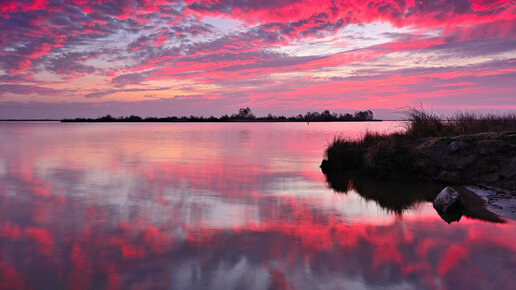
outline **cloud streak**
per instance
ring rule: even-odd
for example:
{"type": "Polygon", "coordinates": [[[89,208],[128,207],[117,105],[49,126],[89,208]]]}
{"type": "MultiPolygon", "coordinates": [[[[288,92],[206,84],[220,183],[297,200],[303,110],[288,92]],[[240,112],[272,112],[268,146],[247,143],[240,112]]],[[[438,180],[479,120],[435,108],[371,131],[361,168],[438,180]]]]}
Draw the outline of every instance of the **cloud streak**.
{"type": "Polygon", "coordinates": [[[142,88],[122,89],[118,89],[102,90],[91,93],[85,94],[86,99],[87,98],[100,98],[109,95],[117,93],[132,92],[139,92],[160,91],[167,90],[170,88],[166,87],[163,87],[165,88],[142,88]]]}

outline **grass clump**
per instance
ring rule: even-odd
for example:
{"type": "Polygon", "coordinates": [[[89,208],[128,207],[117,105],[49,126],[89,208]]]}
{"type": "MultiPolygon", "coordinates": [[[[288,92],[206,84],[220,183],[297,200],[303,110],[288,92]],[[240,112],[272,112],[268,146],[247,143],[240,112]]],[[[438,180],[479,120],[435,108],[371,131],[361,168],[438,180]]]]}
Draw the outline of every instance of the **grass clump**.
{"type": "Polygon", "coordinates": [[[516,130],[516,113],[494,114],[486,114],[471,112],[460,112],[446,118],[439,115],[430,113],[419,107],[410,107],[406,114],[408,120],[405,134],[410,137],[416,138],[452,136],[473,134],[485,132],[498,131],[507,131],[516,130]]]}
{"type": "Polygon", "coordinates": [[[431,114],[422,109],[418,108],[410,108],[406,113],[408,120],[405,135],[417,138],[423,137],[427,137],[442,136],[447,134],[447,128],[446,124],[440,116],[433,114],[431,114]]]}
{"type": "Polygon", "coordinates": [[[325,158],[323,162],[328,169],[339,169],[343,167],[349,170],[355,170],[361,168],[363,165],[363,158],[362,158],[364,146],[363,140],[353,140],[345,138],[338,136],[336,136],[328,147],[325,151],[325,158]]]}
{"type": "Polygon", "coordinates": [[[367,145],[365,148],[363,156],[364,164],[364,170],[371,175],[381,178],[388,178],[394,175],[413,173],[418,173],[420,170],[423,163],[418,156],[416,146],[403,135],[399,134],[384,135],[380,134],[368,134],[364,139],[367,145]]]}
{"type": "Polygon", "coordinates": [[[351,171],[360,171],[381,178],[386,178],[403,173],[418,171],[421,163],[417,155],[416,147],[408,140],[404,134],[393,134],[387,135],[376,133],[367,132],[363,139],[359,140],[352,140],[340,137],[335,138],[325,152],[325,158],[321,166],[324,171],[338,170],[351,171]]]}

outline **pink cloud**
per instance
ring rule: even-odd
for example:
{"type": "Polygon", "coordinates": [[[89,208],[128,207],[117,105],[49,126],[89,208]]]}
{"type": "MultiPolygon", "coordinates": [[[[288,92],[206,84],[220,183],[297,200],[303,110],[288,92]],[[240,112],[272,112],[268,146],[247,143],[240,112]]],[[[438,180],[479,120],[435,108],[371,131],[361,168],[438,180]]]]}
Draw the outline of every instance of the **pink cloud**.
{"type": "Polygon", "coordinates": [[[168,36],[166,35],[161,35],[154,39],[153,44],[153,45],[157,46],[161,46],[162,45],[168,40],[168,36]]]}
{"type": "Polygon", "coordinates": [[[8,12],[15,11],[19,9],[25,12],[35,10],[40,10],[45,9],[47,2],[46,0],[33,0],[29,1],[25,0],[25,1],[22,0],[20,1],[7,0],[0,4],[0,11],[3,12],[8,12]]]}

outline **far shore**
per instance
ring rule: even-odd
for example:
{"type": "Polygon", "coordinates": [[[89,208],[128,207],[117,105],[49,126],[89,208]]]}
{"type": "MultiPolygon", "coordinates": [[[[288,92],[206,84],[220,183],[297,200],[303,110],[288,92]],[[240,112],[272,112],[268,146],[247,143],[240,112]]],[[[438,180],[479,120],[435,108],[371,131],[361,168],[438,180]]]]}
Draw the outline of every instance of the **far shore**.
{"type": "Polygon", "coordinates": [[[251,108],[239,108],[239,112],[231,115],[226,114],[219,117],[211,116],[207,117],[203,116],[182,116],[156,117],[147,117],[143,118],[135,115],[115,117],[108,115],[94,119],[90,118],[63,119],[61,122],[307,122],[344,122],[367,121],[382,121],[373,118],[372,110],[358,111],[353,114],[349,113],[343,114],[331,113],[328,109],[321,112],[308,112],[304,115],[300,114],[291,117],[273,115],[269,113],[267,116],[257,117],[252,113],[251,108]]]}
{"type": "MultiPolygon", "coordinates": [[[[375,120],[336,120],[326,121],[322,120],[312,121],[285,120],[230,120],[226,121],[200,120],[151,120],[129,121],[108,121],[86,120],[47,120],[50,121],[56,121],[64,123],[128,123],[313,123],[336,122],[381,122],[386,120],[373,119],[375,120]]],[[[33,121],[31,120],[23,120],[26,121],[33,121]]],[[[35,120],[38,121],[45,121],[43,120],[35,120]]]]}

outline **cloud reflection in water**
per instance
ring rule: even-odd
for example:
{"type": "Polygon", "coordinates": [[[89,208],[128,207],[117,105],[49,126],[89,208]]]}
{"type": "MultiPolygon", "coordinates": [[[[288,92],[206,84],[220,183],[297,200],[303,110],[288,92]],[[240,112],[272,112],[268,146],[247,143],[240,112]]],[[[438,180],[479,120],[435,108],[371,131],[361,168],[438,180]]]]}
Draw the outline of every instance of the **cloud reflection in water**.
{"type": "Polygon", "coordinates": [[[10,139],[0,149],[0,288],[18,288],[133,289],[137,288],[208,289],[271,289],[402,288],[508,288],[515,280],[513,273],[516,268],[516,227],[514,223],[496,224],[481,222],[467,218],[450,225],[443,222],[428,203],[402,209],[395,215],[372,200],[368,200],[355,193],[340,195],[327,188],[318,166],[324,146],[339,131],[354,136],[370,125],[379,130],[396,128],[392,124],[285,124],[86,124],[24,123],[19,125],[1,124],[0,131],[10,139]]]}

